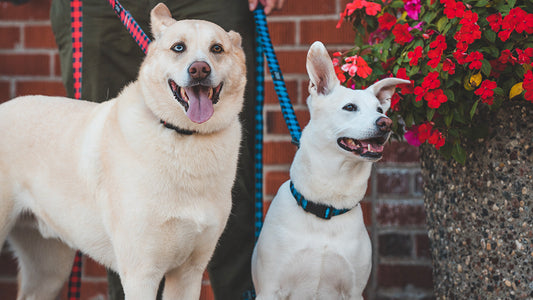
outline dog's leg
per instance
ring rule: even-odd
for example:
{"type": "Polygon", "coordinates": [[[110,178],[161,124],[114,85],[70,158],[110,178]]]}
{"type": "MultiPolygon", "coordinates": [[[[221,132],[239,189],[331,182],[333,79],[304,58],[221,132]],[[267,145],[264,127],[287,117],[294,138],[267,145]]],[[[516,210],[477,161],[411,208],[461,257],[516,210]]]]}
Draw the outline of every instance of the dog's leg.
{"type": "Polygon", "coordinates": [[[15,226],[8,238],[11,246],[18,260],[19,268],[19,288],[17,300],[34,299],[52,300],[56,298],[69,275],[74,257],[75,251],[57,239],[46,239],[42,237],[37,229],[25,226],[15,226]]]}
{"type": "Polygon", "coordinates": [[[182,266],[169,272],[165,276],[165,287],[163,293],[163,300],[178,299],[199,299],[200,295],[203,272],[206,269],[201,267],[182,266]]]}

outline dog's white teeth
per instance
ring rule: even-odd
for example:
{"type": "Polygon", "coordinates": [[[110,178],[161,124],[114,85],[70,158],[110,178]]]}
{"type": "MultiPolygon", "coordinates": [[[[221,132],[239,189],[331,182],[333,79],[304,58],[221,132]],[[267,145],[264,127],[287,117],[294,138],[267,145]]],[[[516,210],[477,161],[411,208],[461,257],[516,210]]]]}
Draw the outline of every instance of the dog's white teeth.
{"type": "Polygon", "coordinates": [[[368,144],[368,148],[367,146],[369,153],[371,150],[371,146],[372,145],[368,144]]]}
{"type": "Polygon", "coordinates": [[[211,87],[208,92],[208,98],[211,99],[213,95],[213,90],[211,87]]]}
{"type": "Polygon", "coordinates": [[[350,146],[355,146],[355,141],[352,139],[347,139],[347,144],[350,146]]]}
{"type": "Polygon", "coordinates": [[[188,100],[188,97],[185,91],[185,89],[181,88],[180,89],[180,95],[183,100],[188,100]]]}

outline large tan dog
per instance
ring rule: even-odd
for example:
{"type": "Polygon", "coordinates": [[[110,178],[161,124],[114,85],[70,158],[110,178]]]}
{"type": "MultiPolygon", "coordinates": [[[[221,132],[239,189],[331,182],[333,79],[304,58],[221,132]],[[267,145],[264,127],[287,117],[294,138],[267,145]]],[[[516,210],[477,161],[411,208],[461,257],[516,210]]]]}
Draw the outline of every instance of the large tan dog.
{"type": "Polygon", "coordinates": [[[164,299],[199,299],[202,275],[226,223],[231,207],[231,189],[235,178],[241,131],[238,115],[242,107],[245,82],[245,60],[239,33],[225,31],[213,23],[193,20],[179,21],[173,20],[167,7],[159,3],[151,12],[152,31],[155,38],[141,67],[138,80],[126,87],[117,98],[100,104],[55,97],[33,96],[19,98],[0,105],[0,246],[7,237],[20,265],[20,283],[18,299],[54,299],[68,276],[76,248],[118,272],[122,281],[127,299],[155,299],[159,282],[165,277],[164,299]]]}

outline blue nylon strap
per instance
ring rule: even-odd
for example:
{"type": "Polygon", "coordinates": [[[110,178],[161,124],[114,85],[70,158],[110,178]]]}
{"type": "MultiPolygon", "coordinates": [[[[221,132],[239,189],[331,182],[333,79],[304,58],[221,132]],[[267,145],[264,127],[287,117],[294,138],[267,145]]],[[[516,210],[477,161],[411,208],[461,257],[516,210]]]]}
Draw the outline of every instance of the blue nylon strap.
{"type": "Polygon", "coordinates": [[[276,57],[270,37],[267,24],[266,16],[261,6],[261,8],[254,10],[254,15],[258,37],[258,40],[264,52],[273,81],[275,90],[279,100],[282,113],[292,138],[292,143],[298,146],[301,134],[301,130],[295,115],[294,110],[290,101],[287,90],[279,64],[276,57]]]}
{"type": "Polygon", "coordinates": [[[258,238],[263,224],[263,164],[262,158],[263,142],[263,117],[264,95],[264,64],[263,49],[261,46],[259,39],[259,34],[256,34],[256,93],[255,116],[255,152],[254,156],[255,176],[255,230],[254,230],[256,242],[258,238]]]}

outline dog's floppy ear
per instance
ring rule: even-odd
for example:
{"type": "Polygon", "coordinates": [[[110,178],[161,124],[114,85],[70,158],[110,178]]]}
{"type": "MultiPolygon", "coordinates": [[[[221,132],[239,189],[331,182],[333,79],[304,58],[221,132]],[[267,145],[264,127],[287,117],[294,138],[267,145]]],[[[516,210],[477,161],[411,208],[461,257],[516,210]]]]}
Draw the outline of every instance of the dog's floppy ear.
{"type": "Polygon", "coordinates": [[[366,89],[374,94],[378,99],[383,106],[384,111],[387,111],[390,107],[391,102],[391,98],[395,91],[396,85],[403,84],[408,84],[411,82],[403,79],[395,78],[385,78],[375,83],[366,89]]]}
{"type": "Polygon", "coordinates": [[[242,39],[240,34],[232,30],[228,32],[228,35],[233,45],[234,46],[238,48],[242,48],[242,39]]]}
{"type": "Polygon", "coordinates": [[[317,41],[312,44],[308,52],[306,66],[308,74],[310,78],[309,91],[311,95],[315,94],[328,95],[335,87],[335,86],[340,84],[337,78],[334,70],[332,61],[325,47],[322,43],[317,41]]]}
{"type": "Polygon", "coordinates": [[[166,28],[177,22],[176,20],[172,18],[171,13],[167,6],[162,3],[158,3],[152,10],[150,15],[151,17],[151,26],[152,34],[156,40],[166,28]]]}

